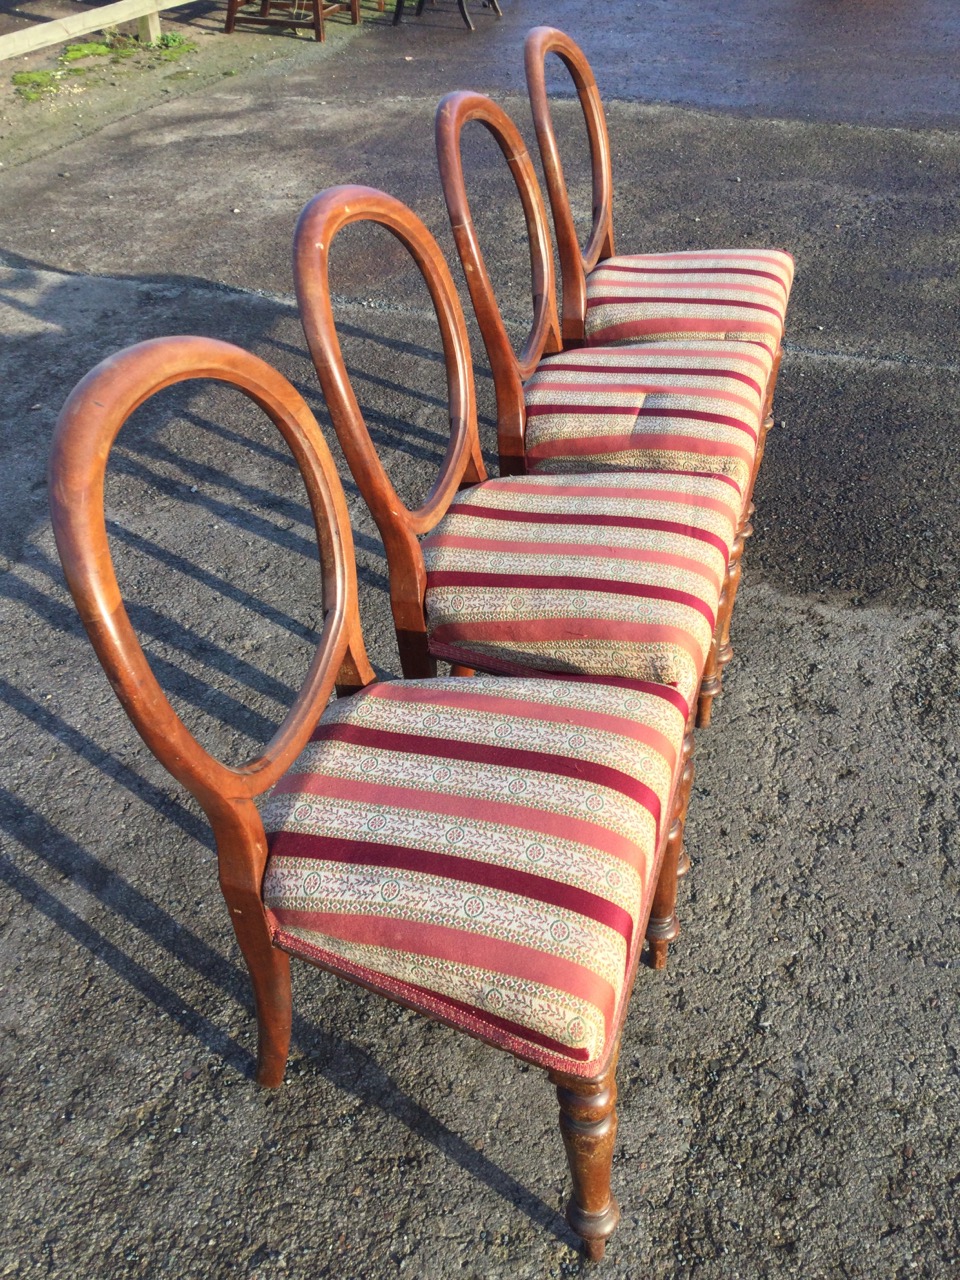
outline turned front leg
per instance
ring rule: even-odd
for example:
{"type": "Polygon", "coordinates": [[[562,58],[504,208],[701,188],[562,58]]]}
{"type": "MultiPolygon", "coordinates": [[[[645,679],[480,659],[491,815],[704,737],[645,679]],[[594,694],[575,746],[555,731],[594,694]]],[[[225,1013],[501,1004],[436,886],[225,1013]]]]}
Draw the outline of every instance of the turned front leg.
{"type": "Polygon", "coordinates": [[[606,1241],[616,1228],[621,1213],[611,1190],[611,1167],[617,1129],[616,1098],[616,1052],[611,1065],[603,1075],[594,1079],[586,1079],[557,1072],[550,1072],[550,1079],[556,1085],[560,1111],[560,1126],[573,1184],[572,1195],[566,1208],[566,1218],[571,1227],[582,1240],[588,1257],[595,1261],[603,1257],[606,1241]]]}

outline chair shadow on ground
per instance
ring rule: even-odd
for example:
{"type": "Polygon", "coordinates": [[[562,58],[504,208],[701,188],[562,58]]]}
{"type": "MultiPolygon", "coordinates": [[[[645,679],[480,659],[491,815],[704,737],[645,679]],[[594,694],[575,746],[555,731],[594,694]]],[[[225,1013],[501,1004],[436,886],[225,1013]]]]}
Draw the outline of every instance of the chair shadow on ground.
{"type": "MultiPolygon", "coordinates": [[[[5,789],[0,789],[0,828],[59,875],[82,888],[252,1014],[252,1002],[246,974],[125,879],[87,852],[81,845],[5,789]]],[[[564,1243],[574,1248],[578,1243],[560,1215],[532,1191],[469,1144],[396,1084],[387,1070],[367,1052],[329,1033],[302,1015],[294,1013],[294,1039],[314,1066],[338,1091],[353,1095],[362,1105],[383,1111],[564,1243]]],[[[253,1055],[199,1010],[186,1006],[181,995],[59,900],[12,858],[0,853],[0,878],[35,910],[43,914],[227,1066],[250,1079],[256,1070],[253,1055]]],[[[149,804],[150,786],[119,765],[115,771],[149,804]]],[[[37,717],[45,729],[59,733],[65,727],[56,717],[37,717]]]]}
{"type": "MultiPolygon", "coordinates": [[[[51,891],[59,878],[82,889],[106,909],[247,1011],[253,1041],[252,998],[245,970],[175,918],[168,910],[85,848],[80,831],[65,830],[8,788],[0,788],[0,830],[29,856],[0,855],[0,877],[27,906],[38,911],[233,1071],[252,1078],[255,1064],[251,1050],[187,1000],[145,962],[88,921],[51,891]]],[[[182,500],[186,488],[199,511],[294,556],[316,559],[309,508],[292,490],[277,495],[205,461],[178,455],[148,431],[119,441],[111,463],[121,481],[149,487],[165,499],[182,500]],[[223,500],[224,492],[235,493],[239,506],[223,500]]],[[[293,1037],[312,1065],[337,1089],[392,1117],[572,1249],[578,1244],[561,1216],[547,1203],[480,1152],[408,1094],[370,1054],[296,1013],[293,1037]]],[[[295,693],[290,682],[263,670],[174,615],[175,607],[133,602],[128,611],[164,687],[170,693],[211,714],[225,727],[264,741],[276,726],[241,698],[210,686],[203,677],[204,668],[278,704],[289,705],[295,693]],[[154,650],[154,642],[190,655],[199,666],[187,672],[154,650]]],[[[0,678],[0,696],[19,741],[40,738],[54,744],[63,774],[69,769],[68,754],[81,759],[152,812],[148,819],[173,823],[187,839],[212,850],[208,825],[182,800],[122,762],[85,729],[74,726],[28,691],[31,686],[9,667],[0,678]]],[[[49,628],[51,647],[69,664],[84,642],[80,620],[64,595],[60,568],[38,535],[46,519],[38,512],[20,535],[19,562],[0,576],[0,594],[7,600],[7,614],[49,628]]],[[[175,572],[310,645],[318,638],[313,627],[198,561],[190,548],[165,546],[143,532],[114,521],[109,534],[115,543],[175,572]]],[[[224,301],[250,313],[239,318],[234,310],[225,338],[271,355],[271,346],[283,355],[302,393],[320,417],[326,416],[304,351],[272,333],[279,320],[290,321],[291,309],[275,301],[223,292],[224,301]]],[[[381,410],[375,402],[377,392],[397,395],[402,383],[360,373],[356,384],[372,396],[365,410],[380,445],[402,450],[438,468],[447,442],[443,430],[432,431],[381,410]]],[[[73,352],[72,286],[58,303],[57,285],[44,291],[35,319],[60,326],[42,338],[64,354],[65,378],[75,381],[93,361],[79,363],[73,352]]],[[[189,425],[227,443],[240,444],[274,464],[294,467],[277,436],[276,446],[234,431],[230,424],[187,411],[189,425]]],[[[120,318],[125,341],[116,344],[107,333],[94,361],[126,343],[169,331],[151,312],[135,326],[120,318]]],[[[33,469],[41,476],[50,436],[35,432],[22,440],[33,469]]],[[[386,594],[386,574],[361,562],[359,575],[365,591],[386,594]]],[[[358,551],[383,563],[379,539],[361,530],[357,535],[358,551]]],[[[210,290],[209,282],[163,278],[165,287],[210,290]]],[[[353,327],[355,337],[399,348],[409,347],[353,327]]],[[[433,411],[447,406],[416,391],[413,400],[433,411]]],[[[28,338],[8,358],[15,363],[30,357],[28,338]]],[[[26,405],[37,392],[20,378],[19,399],[26,405]]],[[[416,348],[425,359],[440,358],[427,347],[416,348]]],[[[21,258],[20,270],[42,268],[21,258]]],[[[225,946],[234,947],[224,917],[225,946]]]]}

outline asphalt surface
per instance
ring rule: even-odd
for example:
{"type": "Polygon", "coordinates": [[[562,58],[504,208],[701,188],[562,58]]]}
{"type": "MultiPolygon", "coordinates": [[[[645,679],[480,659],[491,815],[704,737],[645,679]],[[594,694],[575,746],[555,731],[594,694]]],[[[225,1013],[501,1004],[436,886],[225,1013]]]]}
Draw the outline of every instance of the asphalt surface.
{"type": "MultiPolygon", "coordinates": [[[[334,19],[326,46],[253,32],[219,38],[217,12],[201,4],[174,18],[200,45],[190,64],[155,68],[36,105],[0,97],[0,320],[4,390],[0,477],[2,1023],[4,1183],[0,1275],[22,1277],[562,1277],[585,1271],[561,1212],[568,1186],[551,1090],[540,1073],[301,965],[295,974],[295,1042],[285,1086],[271,1094],[252,1083],[255,1028],[245,976],[221,903],[206,823],[135,737],[100,672],[64,588],[46,515],[45,464],[53,422],[70,387],[93,363],[126,343],[162,333],[199,332],[233,340],[274,361],[324,415],[293,304],[288,247],[298,209],[320,187],[345,180],[381,186],[410,203],[451,251],[431,146],[434,103],[448,88],[479,87],[500,99],[533,142],[522,91],[521,36],[542,20],[570,30],[591,57],[609,110],[620,250],[749,244],[787,247],[798,261],[785,358],[735,622],[736,657],[710,731],[699,735],[680,938],[665,974],[641,972],[625,1032],[615,1186],[624,1215],[598,1276],[951,1278],[960,1275],[960,858],[957,804],[960,424],[957,7],[948,3],[723,3],[504,3],[503,21],[478,8],[472,38],[447,0],[394,28],[370,9],[359,33],[334,19]]],[[[208,386],[164,395],[136,415],[116,446],[107,502],[121,582],[155,669],[205,744],[236,761],[268,738],[304,674],[321,609],[305,495],[281,443],[247,406],[208,386]]],[[[446,422],[436,326],[409,262],[386,237],[351,228],[336,259],[339,312],[358,393],[403,494],[425,493],[443,450],[446,422]]],[[[470,189],[501,301],[519,333],[527,316],[522,228],[496,151],[481,138],[469,140],[470,189]]],[[[381,671],[395,670],[381,547],[352,488],[367,641],[381,671]]],[[[557,104],[575,203],[589,208],[575,110],[557,104]]],[[[489,445],[490,386],[479,345],[474,353],[489,445]]]]}

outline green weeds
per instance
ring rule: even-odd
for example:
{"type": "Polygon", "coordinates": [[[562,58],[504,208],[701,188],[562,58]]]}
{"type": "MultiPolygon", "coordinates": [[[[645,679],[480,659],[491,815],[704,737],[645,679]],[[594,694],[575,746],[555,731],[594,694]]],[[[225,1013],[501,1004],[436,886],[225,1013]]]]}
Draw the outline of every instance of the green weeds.
{"type": "MultiPolygon", "coordinates": [[[[66,77],[83,77],[96,71],[96,65],[81,67],[73,65],[89,59],[108,59],[111,66],[136,58],[138,67],[148,68],[176,61],[197,49],[196,44],[187,37],[175,32],[164,33],[155,44],[143,45],[133,38],[108,29],[103,32],[100,39],[68,44],[59,57],[57,67],[51,70],[13,73],[12,82],[17,95],[27,102],[35,102],[54,95],[62,88],[66,77]]],[[[83,87],[74,81],[72,87],[74,91],[83,87]]],[[[177,73],[179,79],[187,73],[177,73]]],[[[97,82],[94,76],[90,83],[97,82]]]]}

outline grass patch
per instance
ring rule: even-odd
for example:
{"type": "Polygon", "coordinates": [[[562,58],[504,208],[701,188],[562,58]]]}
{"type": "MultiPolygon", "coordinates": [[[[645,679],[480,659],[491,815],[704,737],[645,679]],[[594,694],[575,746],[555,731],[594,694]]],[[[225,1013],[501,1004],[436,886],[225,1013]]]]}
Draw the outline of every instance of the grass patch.
{"type": "Polygon", "coordinates": [[[44,96],[55,92],[60,73],[53,71],[37,71],[35,72],[17,72],[12,77],[12,82],[18,95],[28,102],[38,101],[44,96]]]}
{"type": "Polygon", "coordinates": [[[111,44],[95,41],[68,45],[60,58],[60,62],[67,63],[90,57],[107,57],[112,55],[114,50],[111,44]]]}
{"type": "MultiPolygon", "coordinates": [[[[138,66],[145,70],[162,64],[175,62],[197,49],[196,43],[183,35],[173,32],[164,33],[156,43],[142,46],[136,39],[106,28],[101,34],[99,39],[68,44],[59,57],[57,69],[51,70],[14,73],[12,83],[19,97],[28,102],[36,102],[46,97],[55,95],[65,77],[92,76],[90,83],[98,83],[96,73],[100,69],[94,64],[82,67],[77,64],[87,59],[108,58],[113,65],[139,56],[138,66]]],[[[185,78],[193,73],[179,70],[173,78],[185,78]]],[[[71,86],[74,92],[84,87],[74,81],[71,86]]]]}

